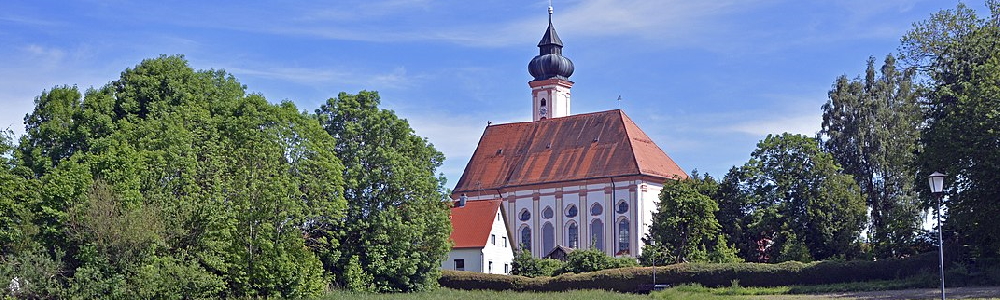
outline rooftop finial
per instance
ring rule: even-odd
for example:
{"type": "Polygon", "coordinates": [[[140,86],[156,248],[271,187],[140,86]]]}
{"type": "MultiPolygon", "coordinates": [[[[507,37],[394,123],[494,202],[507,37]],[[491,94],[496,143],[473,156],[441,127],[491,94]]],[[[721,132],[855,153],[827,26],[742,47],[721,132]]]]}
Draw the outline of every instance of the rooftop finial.
{"type": "Polygon", "coordinates": [[[553,11],[552,2],[553,1],[549,0],[548,12],[549,16],[549,23],[553,22],[552,21],[552,17],[553,11]]]}

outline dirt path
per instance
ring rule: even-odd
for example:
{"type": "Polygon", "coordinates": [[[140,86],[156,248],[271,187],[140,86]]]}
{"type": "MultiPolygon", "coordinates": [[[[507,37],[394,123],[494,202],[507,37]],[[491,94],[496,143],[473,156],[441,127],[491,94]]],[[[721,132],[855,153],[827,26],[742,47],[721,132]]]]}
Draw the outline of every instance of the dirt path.
{"type": "MultiPolygon", "coordinates": [[[[885,300],[908,299],[940,299],[940,289],[909,289],[907,290],[873,291],[869,292],[857,292],[813,295],[793,295],[771,296],[754,297],[750,299],[778,299],[782,300],[831,299],[872,299],[885,300]]],[[[1000,287],[957,287],[953,288],[946,288],[946,295],[947,299],[1000,299],[1000,287]]]]}

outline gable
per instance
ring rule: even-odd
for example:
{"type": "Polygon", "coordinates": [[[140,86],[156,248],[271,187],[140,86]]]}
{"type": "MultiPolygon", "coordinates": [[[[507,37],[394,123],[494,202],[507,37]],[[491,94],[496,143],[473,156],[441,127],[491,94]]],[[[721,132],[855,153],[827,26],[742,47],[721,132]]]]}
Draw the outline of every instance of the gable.
{"type": "Polygon", "coordinates": [[[497,219],[497,214],[501,213],[500,206],[501,200],[492,200],[488,201],[467,201],[465,206],[461,207],[452,207],[450,217],[452,225],[452,233],[450,238],[454,243],[453,248],[481,248],[486,246],[492,230],[494,222],[504,222],[504,218],[497,219]]]}

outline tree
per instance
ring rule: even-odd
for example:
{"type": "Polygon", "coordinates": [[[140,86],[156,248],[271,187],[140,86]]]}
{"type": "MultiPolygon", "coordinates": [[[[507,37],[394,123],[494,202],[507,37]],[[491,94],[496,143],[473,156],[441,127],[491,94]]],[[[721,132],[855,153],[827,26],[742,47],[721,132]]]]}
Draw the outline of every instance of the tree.
{"type": "Polygon", "coordinates": [[[370,286],[372,290],[383,292],[402,292],[422,290],[436,285],[441,260],[445,258],[450,248],[449,238],[451,230],[447,198],[443,188],[444,178],[435,173],[445,157],[425,139],[415,135],[406,120],[399,119],[393,111],[378,108],[380,99],[377,93],[363,91],[355,95],[341,93],[316,111],[317,117],[330,135],[336,139],[335,151],[345,166],[343,173],[345,181],[344,196],[347,200],[346,217],[318,227],[316,236],[336,236],[345,243],[317,245],[325,255],[324,260],[326,270],[341,275],[353,258],[357,256],[357,263],[371,278],[336,278],[341,286],[370,286]],[[371,282],[357,283],[358,279],[371,282]]]}
{"type": "Polygon", "coordinates": [[[171,295],[188,298],[225,297],[305,297],[318,294],[327,284],[321,261],[305,246],[304,231],[307,224],[321,220],[342,218],[342,166],[334,153],[334,141],[311,115],[298,111],[291,103],[271,104],[260,95],[247,95],[244,86],[223,71],[194,71],[181,56],[160,56],[123,71],[120,78],[100,88],[88,90],[82,99],[74,87],[57,87],[36,99],[36,108],[26,119],[27,135],[23,137],[16,156],[17,164],[31,170],[25,174],[38,180],[40,188],[37,203],[19,203],[28,206],[40,230],[38,238],[49,253],[66,253],[64,261],[71,277],[68,289],[72,296],[84,298],[150,298],[171,295]]]}
{"type": "MultiPolygon", "coordinates": [[[[914,23],[912,28],[902,37],[899,49],[901,60],[909,66],[915,67],[921,71],[929,71],[935,59],[945,53],[948,48],[960,42],[963,37],[985,24],[985,20],[979,18],[973,10],[960,1],[955,9],[943,10],[933,14],[928,19],[914,23]]],[[[998,1],[987,1],[992,10],[996,10],[998,1]]]]}
{"type": "MultiPolygon", "coordinates": [[[[644,256],[655,255],[656,258],[663,257],[671,263],[712,261],[710,262],[728,262],[737,260],[733,249],[729,247],[715,215],[718,210],[718,204],[706,194],[713,195],[718,191],[718,183],[710,176],[700,177],[695,171],[690,178],[681,180],[667,180],[660,194],[660,200],[658,204],[658,211],[653,214],[653,220],[650,231],[645,239],[646,245],[643,251],[644,256]]],[[[645,260],[656,259],[648,256],[645,260]]],[[[665,263],[657,261],[658,265],[665,263]]]]}
{"type": "MultiPolygon", "coordinates": [[[[865,221],[865,206],[856,182],[848,175],[842,173],[830,154],[821,151],[817,139],[786,133],[781,135],[769,135],[758,144],[749,161],[734,173],[727,174],[727,180],[740,182],[726,184],[737,188],[737,192],[746,204],[745,208],[736,207],[735,211],[743,211],[746,227],[744,237],[753,237],[755,241],[763,236],[773,238],[774,246],[770,248],[769,255],[778,261],[795,260],[805,261],[840,257],[849,258],[857,254],[858,250],[857,238],[865,221]]],[[[743,257],[755,261],[757,257],[743,257]]]]}
{"type": "MultiPolygon", "coordinates": [[[[969,245],[975,256],[997,257],[1000,253],[1000,225],[994,219],[1000,212],[1000,206],[996,201],[1000,195],[1000,188],[996,184],[1000,167],[1000,119],[996,109],[1000,104],[1000,29],[995,22],[985,24],[950,44],[934,62],[930,75],[933,85],[927,96],[925,108],[926,125],[923,129],[921,143],[924,149],[919,155],[920,171],[916,179],[924,182],[930,172],[941,172],[949,175],[946,193],[947,220],[945,231],[950,226],[960,240],[969,245]]],[[[994,3],[992,7],[994,21],[1000,13],[994,3]]],[[[934,197],[927,197],[929,206],[933,207],[934,197]]]]}
{"type": "Polygon", "coordinates": [[[916,99],[917,93],[911,81],[913,69],[899,70],[895,65],[895,57],[888,55],[880,69],[876,72],[874,56],[868,59],[865,78],[849,80],[844,75],[837,78],[829,95],[829,100],[823,106],[823,124],[819,134],[823,148],[844,168],[844,172],[854,177],[866,199],[870,213],[868,235],[875,257],[884,258],[900,257],[913,254],[912,245],[920,225],[919,205],[912,178],[914,173],[916,148],[919,135],[919,126],[922,121],[916,99]]]}

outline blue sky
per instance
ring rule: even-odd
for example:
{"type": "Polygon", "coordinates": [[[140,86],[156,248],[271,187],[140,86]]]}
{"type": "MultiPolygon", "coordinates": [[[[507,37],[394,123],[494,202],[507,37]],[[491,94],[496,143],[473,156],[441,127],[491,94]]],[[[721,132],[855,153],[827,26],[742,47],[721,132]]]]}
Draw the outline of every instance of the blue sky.
{"type": "MultiPolygon", "coordinates": [[[[440,171],[448,177],[448,188],[457,182],[487,122],[531,121],[527,63],[538,51],[535,46],[547,25],[547,1],[515,0],[451,1],[422,0],[306,1],[7,1],[0,2],[0,125],[23,134],[23,118],[33,107],[33,98],[56,85],[77,85],[82,89],[98,87],[116,79],[122,70],[162,54],[184,54],[195,69],[223,69],[273,102],[289,99],[309,112],[341,91],[378,90],[385,108],[393,109],[448,157],[440,171]]],[[[685,170],[695,169],[720,177],[732,166],[744,164],[758,141],[770,133],[792,132],[813,135],[820,128],[820,107],[837,75],[859,76],[869,55],[880,60],[897,49],[900,37],[915,23],[940,10],[955,7],[957,1],[884,0],[801,1],[797,0],[725,0],[703,1],[671,0],[555,0],[554,24],[565,45],[564,54],[575,63],[572,111],[578,113],[621,108],[685,170]]],[[[968,4],[981,13],[987,10],[978,2],[968,4]]]]}

